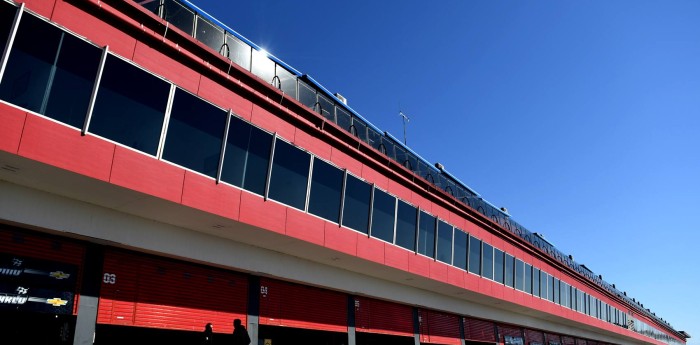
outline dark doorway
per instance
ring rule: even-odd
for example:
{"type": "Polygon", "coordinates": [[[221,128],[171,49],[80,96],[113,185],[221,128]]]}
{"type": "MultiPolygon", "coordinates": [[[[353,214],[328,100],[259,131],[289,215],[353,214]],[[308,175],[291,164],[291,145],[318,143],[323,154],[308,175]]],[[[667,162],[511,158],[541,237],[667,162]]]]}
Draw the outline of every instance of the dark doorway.
{"type": "Polygon", "coordinates": [[[360,332],[356,332],[356,345],[414,345],[414,337],[399,336],[393,335],[379,334],[360,332]]]}
{"type": "Polygon", "coordinates": [[[0,322],[3,330],[0,336],[0,343],[5,344],[22,344],[45,345],[63,345],[72,344],[73,340],[75,325],[75,317],[71,315],[60,315],[11,311],[0,311],[0,322]]]}
{"type": "Polygon", "coordinates": [[[347,333],[312,330],[286,327],[266,326],[261,325],[259,329],[259,344],[266,345],[296,345],[300,344],[311,345],[343,345],[347,344],[348,338],[347,333]]]}

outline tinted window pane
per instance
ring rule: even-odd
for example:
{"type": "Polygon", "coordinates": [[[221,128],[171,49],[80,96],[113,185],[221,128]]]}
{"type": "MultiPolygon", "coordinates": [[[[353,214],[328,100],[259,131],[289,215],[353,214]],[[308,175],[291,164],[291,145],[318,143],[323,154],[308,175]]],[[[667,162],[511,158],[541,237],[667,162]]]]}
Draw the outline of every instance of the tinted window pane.
{"type": "Polygon", "coordinates": [[[505,254],[505,285],[511,287],[515,286],[514,285],[514,257],[508,254],[505,254]]]}
{"type": "MultiPolygon", "coordinates": [[[[318,96],[318,102],[322,112],[323,117],[330,120],[331,121],[335,122],[335,114],[334,103],[330,100],[319,93],[318,96]]],[[[344,127],[344,129],[349,130],[349,125],[348,127],[344,127]]]]}
{"type": "Polygon", "coordinates": [[[374,148],[383,152],[383,147],[380,147],[382,134],[378,132],[371,128],[368,128],[368,144],[374,148]]]}
{"type": "Polygon", "coordinates": [[[339,221],[341,199],[342,195],[343,171],[319,159],[315,159],[313,165],[313,169],[309,205],[309,212],[325,219],[338,223],[339,221]]]}
{"type": "Polygon", "coordinates": [[[418,253],[425,255],[432,258],[435,254],[435,230],[436,225],[435,224],[436,218],[426,213],[421,211],[420,214],[419,224],[418,243],[418,253]]]}
{"type": "Polygon", "coordinates": [[[468,235],[464,232],[456,228],[455,227],[454,238],[454,254],[453,265],[462,269],[466,270],[467,260],[467,253],[468,235]]]}
{"type": "Polygon", "coordinates": [[[535,296],[540,296],[540,270],[536,268],[533,268],[532,284],[533,286],[532,291],[533,289],[532,294],[535,296]]]}
{"type": "Polygon", "coordinates": [[[0,2],[0,55],[1,57],[5,48],[12,26],[17,8],[13,6],[6,2],[0,2]]]}
{"type": "Polygon", "coordinates": [[[249,71],[251,66],[251,60],[252,48],[247,44],[243,42],[229,33],[226,33],[226,43],[228,47],[229,51],[228,57],[235,63],[249,71]]]}
{"type": "Polygon", "coordinates": [[[504,283],[504,252],[498,249],[494,249],[494,280],[500,283],[504,283]]]}
{"type": "Polygon", "coordinates": [[[533,293],[532,292],[532,266],[528,264],[525,264],[524,279],[524,291],[529,294],[533,293]]]}
{"type": "Polygon", "coordinates": [[[396,236],[396,244],[411,251],[415,251],[416,247],[416,231],[417,209],[414,207],[400,200],[399,199],[397,213],[396,236]]]}
{"type": "Polygon", "coordinates": [[[216,177],[217,172],[227,113],[206,102],[199,98],[177,88],[173,102],[163,153],[163,159],[212,177],[216,177]]]}
{"type": "Polygon", "coordinates": [[[196,39],[203,43],[215,51],[218,52],[222,51],[222,47],[224,43],[224,34],[223,30],[211,23],[207,20],[201,17],[197,17],[196,35],[195,35],[196,39]]]}
{"type": "Polygon", "coordinates": [[[352,120],[351,116],[348,112],[341,108],[338,108],[336,113],[337,121],[338,126],[347,131],[351,131],[352,120]]]}
{"type": "Polygon", "coordinates": [[[443,262],[450,264],[452,263],[452,247],[453,227],[450,225],[442,221],[438,221],[438,232],[437,255],[437,259],[443,262]]]}
{"type": "Polygon", "coordinates": [[[559,304],[560,302],[560,280],[555,278],[554,280],[553,295],[553,302],[559,304]]]}
{"type": "Polygon", "coordinates": [[[88,131],[152,155],[157,153],[170,89],[170,85],[164,81],[120,59],[110,55],[107,59],[102,77],[88,131]]]}
{"type": "Polygon", "coordinates": [[[548,290],[547,285],[548,279],[548,275],[546,272],[542,271],[540,273],[540,297],[546,299],[547,297],[547,292],[548,290]]]}
{"type": "Polygon", "coordinates": [[[524,266],[524,262],[516,258],[515,263],[515,288],[518,290],[523,290],[524,266]]]}
{"type": "Polygon", "coordinates": [[[375,188],[374,193],[372,216],[372,222],[371,235],[375,237],[391,243],[393,243],[394,231],[395,206],[396,198],[380,190],[375,188]]]}
{"type": "Polygon", "coordinates": [[[275,63],[267,57],[268,56],[264,53],[253,49],[252,57],[252,61],[251,72],[262,79],[268,83],[272,83],[273,79],[275,76],[275,63]]]}
{"type": "Polygon", "coordinates": [[[309,153],[303,151],[281,140],[277,140],[275,146],[270,183],[269,194],[270,198],[299,209],[303,210],[305,207],[310,161],[311,157],[309,153]]]}
{"type": "Polygon", "coordinates": [[[252,125],[237,117],[234,116],[231,118],[222,173],[222,180],[260,195],[264,194],[272,142],[272,135],[252,125]]]}
{"type": "Polygon", "coordinates": [[[481,274],[481,240],[470,236],[469,243],[469,272],[479,275],[481,274]]]}
{"type": "Polygon", "coordinates": [[[486,278],[493,279],[493,248],[490,244],[482,243],[482,276],[486,278]]]}
{"type": "MultiPolygon", "coordinates": [[[[101,54],[101,50],[27,13],[20,24],[0,88],[0,98],[25,108],[48,116],[72,126],[82,128],[96,76],[101,54]]],[[[12,24],[14,13],[5,12],[4,16],[12,15],[8,23],[0,23],[0,34],[3,41],[8,37],[5,25],[12,24]]]]}
{"type": "Polygon", "coordinates": [[[353,126],[353,134],[358,137],[361,141],[367,142],[367,125],[363,122],[357,118],[353,118],[352,120],[353,126]]]}
{"type": "Polygon", "coordinates": [[[548,297],[550,301],[554,302],[555,298],[555,292],[554,277],[550,276],[548,278],[548,297]]]}
{"type": "Polygon", "coordinates": [[[568,301],[569,296],[568,295],[569,286],[566,282],[561,282],[560,285],[560,304],[564,306],[569,307],[568,301]]]}
{"type": "Polygon", "coordinates": [[[193,12],[188,9],[174,0],[165,0],[164,9],[164,14],[165,20],[169,22],[178,28],[190,35],[194,34],[193,33],[194,21],[195,17],[193,12]]]}
{"type": "Polygon", "coordinates": [[[299,98],[298,98],[301,103],[312,109],[313,109],[317,101],[316,91],[305,83],[300,80],[298,81],[299,87],[299,98]]]}
{"type": "Polygon", "coordinates": [[[343,219],[343,225],[352,229],[366,233],[368,232],[368,227],[371,191],[371,186],[365,182],[351,175],[347,175],[344,200],[343,219]]]}

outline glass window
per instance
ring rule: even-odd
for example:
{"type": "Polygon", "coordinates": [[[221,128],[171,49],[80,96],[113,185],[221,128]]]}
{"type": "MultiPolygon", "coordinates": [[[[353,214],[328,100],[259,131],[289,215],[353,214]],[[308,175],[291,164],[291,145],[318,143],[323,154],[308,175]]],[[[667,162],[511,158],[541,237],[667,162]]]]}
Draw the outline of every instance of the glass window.
{"type": "Polygon", "coordinates": [[[547,299],[548,293],[547,295],[548,289],[548,279],[549,275],[546,272],[542,271],[540,273],[540,297],[544,299],[547,299]]]}
{"type": "Polygon", "coordinates": [[[264,81],[268,83],[272,83],[275,76],[275,63],[267,57],[267,53],[256,50],[252,50],[252,59],[251,72],[262,79],[264,81]]]}
{"type": "Polygon", "coordinates": [[[6,46],[7,41],[12,28],[17,8],[13,6],[6,2],[0,2],[0,57],[3,56],[3,52],[6,46]]]}
{"type": "MultiPolygon", "coordinates": [[[[339,125],[338,126],[345,130],[349,132],[352,130],[353,136],[355,132],[351,127],[352,123],[352,118],[349,112],[348,112],[342,108],[337,108],[336,115],[337,121],[335,122],[339,125]]],[[[324,112],[324,116],[326,116],[325,114],[324,112]]]]}
{"type": "Polygon", "coordinates": [[[479,275],[481,274],[481,240],[478,239],[470,235],[469,240],[469,260],[468,264],[469,268],[469,272],[479,275]]]}
{"type": "Polygon", "coordinates": [[[524,262],[516,258],[515,263],[515,288],[522,291],[524,286],[524,262]]]}
{"type": "Polygon", "coordinates": [[[212,177],[216,177],[218,169],[227,113],[211,104],[178,88],[175,93],[164,146],[163,159],[212,177]]]}
{"type": "Polygon", "coordinates": [[[531,265],[526,263],[525,265],[524,278],[524,291],[529,294],[532,294],[532,267],[531,265]]]}
{"type": "Polygon", "coordinates": [[[353,134],[358,137],[361,141],[367,142],[367,125],[363,122],[357,118],[353,117],[352,120],[352,125],[354,129],[353,134]]]}
{"type": "Polygon", "coordinates": [[[310,154],[284,141],[277,139],[275,145],[268,197],[298,209],[304,210],[305,208],[310,162],[311,157],[310,154]]]}
{"type": "Polygon", "coordinates": [[[508,254],[505,254],[505,285],[510,287],[514,287],[514,257],[508,254]]]}
{"type": "Polygon", "coordinates": [[[553,302],[559,304],[560,304],[560,280],[555,278],[553,280],[554,284],[553,285],[553,302]]]}
{"type": "Polygon", "coordinates": [[[504,252],[498,249],[494,249],[494,280],[498,282],[503,284],[504,282],[504,252]]]}
{"type": "Polygon", "coordinates": [[[532,286],[532,294],[535,296],[539,297],[540,295],[540,269],[536,268],[533,268],[532,286]]]}
{"type": "Polygon", "coordinates": [[[222,49],[224,42],[224,31],[220,28],[207,20],[201,17],[197,16],[197,21],[195,38],[217,52],[221,52],[226,53],[222,49]]]}
{"type": "Polygon", "coordinates": [[[386,137],[382,137],[382,144],[385,149],[385,154],[393,160],[396,160],[395,145],[392,140],[386,137]]]}
{"type": "Polygon", "coordinates": [[[226,144],[226,149],[221,178],[221,180],[260,195],[264,194],[268,171],[269,162],[273,136],[233,115],[230,120],[229,132],[226,144]]]}
{"type": "MultiPolygon", "coordinates": [[[[335,113],[335,107],[333,102],[324,96],[320,93],[318,93],[318,102],[321,109],[321,113],[323,117],[331,121],[336,122],[335,113]]],[[[348,127],[344,127],[345,131],[350,129],[348,127]]]]}
{"type": "Polygon", "coordinates": [[[416,243],[417,209],[413,206],[399,199],[398,203],[396,231],[396,244],[411,251],[416,251],[416,243]]]}
{"type": "MultiPolygon", "coordinates": [[[[100,49],[85,42],[26,12],[22,19],[6,67],[0,89],[0,98],[16,105],[47,116],[74,127],[82,128],[84,123],[102,52],[100,49]]],[[[8,23],[12,25],[14,14],[8,23]]],[[[8,36],[3,36],[1,40],[6,40],[8,36]]]]}
{"type": "Polygon", "coordinates": [[[484,242],[482,245],[482,276],[489,279],[493,279],[493,246],[490,245],[484,242]]]}
{"type": "Polygon", "coordinates": [[[371,233],[372,236],[383,240],[392,243],[394,242],[394,226],[396,202],[396,198],[376,188],[374,190],[372,214],[371,233]]]}
{"type": "Polygon", "coordinates": [[[556,290],[555,289],[554,280],[555,278],[553,276],[549,275],[548,278],[548,299],[553,302],[555,301],[555,296],[554,294],[556,290]]]}
{"type": "Polygon", "coordinates": [[[418,242],[418,253],[425,255],[429,257],[433,258],[435,254],[435,226],[436,218],[422,211],[420,213],[419,225],[418,242]]]}
{"type": "Polygon", "coordinates": [[[89,126],[89,132],[107,138],[148,154],[156,155],[159,143],[170,90],[170,84],[110,54],[106,61],[89,126]]]}
{"type": "Polygon", "coordinates": [[[193,30],[195,18],[195,14],[190,10],[178,2],[174,0],[165,0],[164,7],[164,19],[185,32],[190,35],[193,35],[193,30]]]}
{"type": "Polygon", "coordinates": [[[298,96],[298,100],[303,104],[312,109],[313,109],[317,101],[316,91],[301,80],[298,80],[299,89],[298,91],[299,95],[298,96]]]}
{"type": "Polygon", "coordinates": [[[381,142],[382,134],[376,131],[370,127],[368,127],[368,144],[381,152],[383,152],[383,147],[380,148],[381,142]]]}
{"type": "Polygon", "coordinates": [[[278,76],[282,91],[287,95],[296,99],[297,97],[297,80],[296,76],[281,66],[276,64],[276,75],[278,76]]]}
{"type": "Polygon", "coordinates": [[[339,223],[340,210],[344,172],[343,171],[320,159],[314,159],[308,212],[328,220],[339,223]]]}
{"type": "Polygon", "coordinates": [[[247,44],[243,42],[236,37],[230,33],[226,33],[226,43],[229,50],[227,57],[231,59],[233,62],[242,67],[246,70],[250,71],[251,66],[252,52],[252,48],[247,44]]]}
{"type": "Polygon", "coordinates": [[[370,202],[372,186],[365,182],[351,175],[347,174],[344,198],[343,219],[342,218],[343,225],[350,228],[364,233],[368,233],[368,229],[370,202]]]}
{"type": "Polygon", "coordinates": [[[467,253],[468,235],[460,229],[455,228],[454,235],[454,254],[453,265],[459,268],[466,270],[467,268],[467,253]]]}
{"type": "Polygon", "coordinates": [[[449,224],[439,219],[438,224],[438,232],[437,255],[437,260],[450,264],[452,263],[452,251],[453,231],[453,227],[449,224]]]}
{"type": "Polygon", "coordinates": [[[561,282],[560,289],[561,306],[562,305],[569,308],[570,308],[570,296],[569,298],[570,285],[564,282],[561,282]]]}

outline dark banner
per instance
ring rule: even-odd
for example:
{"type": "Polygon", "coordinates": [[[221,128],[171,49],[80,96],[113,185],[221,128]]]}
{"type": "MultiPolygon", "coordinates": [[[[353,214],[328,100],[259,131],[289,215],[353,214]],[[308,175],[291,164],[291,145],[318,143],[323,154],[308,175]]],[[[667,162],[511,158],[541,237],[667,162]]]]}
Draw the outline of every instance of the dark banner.
{"type": "Polygon", "coordinates": [[[0,310],[14,310],[32,312],[38,312],[58,314],[71,314],[73,309],[75,285],[76,286],[77,267],[73,265],[0,253],[0,310]]]}

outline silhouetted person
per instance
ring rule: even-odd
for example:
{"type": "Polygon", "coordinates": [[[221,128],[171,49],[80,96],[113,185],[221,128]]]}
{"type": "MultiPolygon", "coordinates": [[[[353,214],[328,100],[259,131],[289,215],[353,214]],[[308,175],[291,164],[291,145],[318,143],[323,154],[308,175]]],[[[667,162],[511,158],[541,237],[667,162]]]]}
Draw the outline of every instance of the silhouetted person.
{"type": "Polygon", "coordinates": [[[205,327],[203,334],[203,344],[206,345],[212,345],[213,343],[213,327],[211,323],[207,323],[205,327]]]}
{"type": "Polygon", "coordinates": [[[233,345],[249,345],[251,341],[246,328],[242,324],[240,319],[235,319],[233,325],[234,323],[233,340],[233,345]]]}

